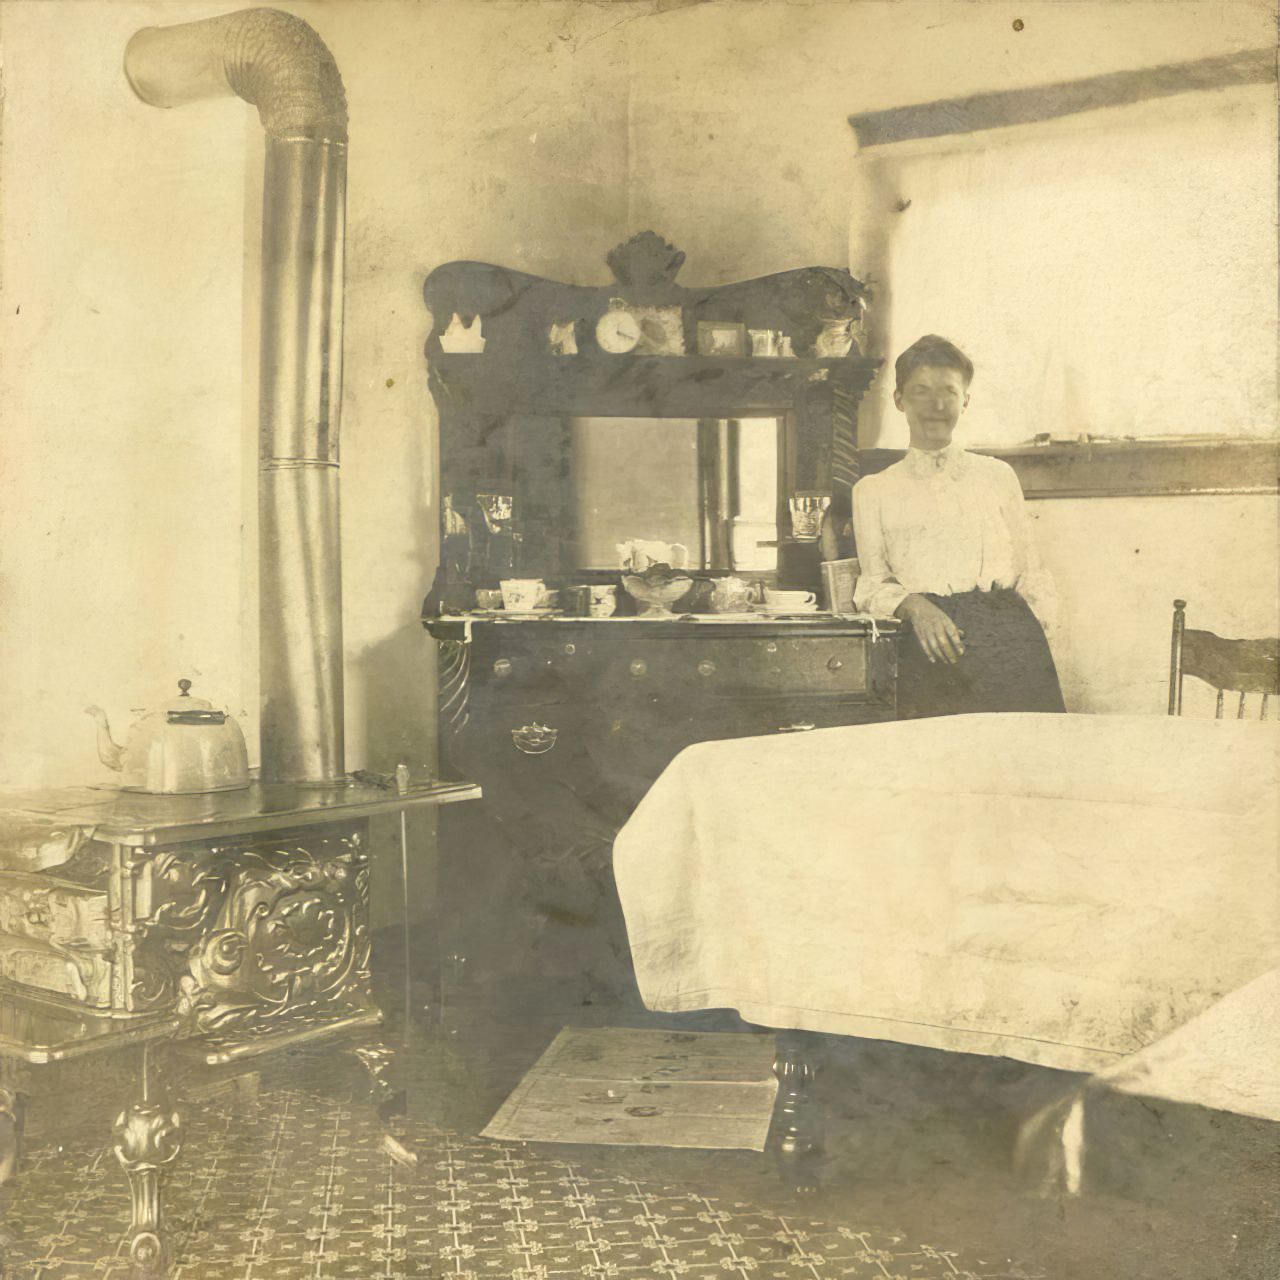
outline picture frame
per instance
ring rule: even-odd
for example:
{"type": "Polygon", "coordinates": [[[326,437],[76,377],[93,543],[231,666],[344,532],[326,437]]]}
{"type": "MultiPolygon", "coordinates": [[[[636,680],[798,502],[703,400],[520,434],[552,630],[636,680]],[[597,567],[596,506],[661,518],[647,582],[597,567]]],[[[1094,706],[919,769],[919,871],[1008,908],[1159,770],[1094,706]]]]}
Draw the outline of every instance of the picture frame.
{"type": "Polygon", "coordinates": [[[697,350],[700,355],[723,357],[745,357],[747,353],[747,333],[745,324],[714,321],[697,321],[697,350]]]}
{"type": "Polygon", "coordinates": [[[646,355],[685,355],[682,309],[678,306],[632,307],[631,312],[640,326],[641,335],[635,354],[646,355]]]}

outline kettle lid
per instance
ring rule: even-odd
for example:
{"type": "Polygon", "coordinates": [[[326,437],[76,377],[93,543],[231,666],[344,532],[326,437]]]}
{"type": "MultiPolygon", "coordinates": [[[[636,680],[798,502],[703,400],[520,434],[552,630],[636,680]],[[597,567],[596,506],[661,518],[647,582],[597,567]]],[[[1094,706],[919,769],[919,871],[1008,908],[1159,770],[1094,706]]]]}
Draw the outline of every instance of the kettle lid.
{"type": "Polygon", "coordinates": [[[191,680],[185,678],[178,680],[178,686],[181,692],[178,696],[172,698],[159,709],[164,712],[178,712],[211,709],[212,703],[205,699],[190,697],[191,680]]]}

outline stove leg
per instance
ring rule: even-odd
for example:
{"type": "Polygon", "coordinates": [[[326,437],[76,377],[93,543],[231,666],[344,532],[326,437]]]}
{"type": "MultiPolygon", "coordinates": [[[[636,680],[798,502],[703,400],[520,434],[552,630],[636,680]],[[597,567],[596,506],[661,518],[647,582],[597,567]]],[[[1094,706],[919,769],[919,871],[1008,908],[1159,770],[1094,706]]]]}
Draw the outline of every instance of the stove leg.
{"type": "Polygon", "coordinates": [[[181,1150],[181,1121],[177,1111],[154,1097],[144,1050],[141,1099],[128,1106],[117,1118],[114,1126],[115,1152],[128,1178],[132,1203],[132,1218],[129,1242],[130,1280],[147,1280],[164,1275],[170,1263],[169,1244],[164,1227],[161,1195],[164,1175],[181,1150]]]}
{"type": "Polygon", "coordinates": [[[820,1149],[813,1136],[816,1128],[813,1112],[812,1085],[817,1072],[804,1033],[782,1031],[777,1034],[777,1047],[773,1069],[780,1086],[776,1131],[776,1153],[782,1180],[800,1194],[810,1194],[818,1190],[820,1149]]]}
{"type": "Polygon", "coordinates": [[[0,1085],[0,1186],[8,1181],[16,1172],[21,1158],[24,1114],[24,1110],[21,1095],[14,1089],[0,1085]]]}

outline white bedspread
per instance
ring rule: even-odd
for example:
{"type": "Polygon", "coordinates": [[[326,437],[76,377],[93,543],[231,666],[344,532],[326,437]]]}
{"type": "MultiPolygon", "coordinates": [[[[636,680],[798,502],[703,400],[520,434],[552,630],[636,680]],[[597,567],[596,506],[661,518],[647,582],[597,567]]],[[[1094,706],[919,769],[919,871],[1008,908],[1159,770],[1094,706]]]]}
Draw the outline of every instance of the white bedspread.
{"type": "Polygon", "coordinates": [[[1280,870],[1276,724],[1151,717],[981,715],[826,730],[803,734],[699,744],[685,751],[665,771],[615,840],[614,866],[642,996],[650,1008],[669,1011],[730,1007],[752,1022],[1005,1056],[1070,1070],[1096,1070],[1162,1037],[1225,995],[1280,963],[1280,870]]]}

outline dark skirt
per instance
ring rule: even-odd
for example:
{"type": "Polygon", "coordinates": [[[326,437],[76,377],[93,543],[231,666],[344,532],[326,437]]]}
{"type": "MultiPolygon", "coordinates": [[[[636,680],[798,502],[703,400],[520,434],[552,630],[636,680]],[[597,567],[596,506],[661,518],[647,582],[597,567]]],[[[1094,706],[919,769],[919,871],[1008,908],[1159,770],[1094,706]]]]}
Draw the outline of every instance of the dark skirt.
{"type": "Polygon", "coordinates": [[[1012,589],[996,589],[945,596],[929,594],[925,597],[947,613],[964,634],[965,653],[956,664],[930,663],[913,633],[908,630],[900,642],[898,676],[898,714],[903,719],[985,712],[1065,712],[1065,708],[1056,669],[1041,625],[1025,601],[1012,589]]]}

